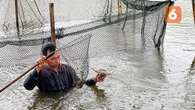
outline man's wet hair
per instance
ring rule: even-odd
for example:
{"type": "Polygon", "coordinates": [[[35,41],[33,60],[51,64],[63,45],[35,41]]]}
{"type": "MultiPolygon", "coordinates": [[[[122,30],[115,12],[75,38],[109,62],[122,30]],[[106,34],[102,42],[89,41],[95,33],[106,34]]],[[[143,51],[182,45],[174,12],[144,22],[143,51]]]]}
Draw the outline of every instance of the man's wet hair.
{"type": "Polygon", "coordinates": [[[48,43],[47,43],[43,45],[41,50],[42,54],[42,55],[47,56],[48,56],[48,50],[49,52],[49,53],[54,52],[56,50],[56,46],[54,45],[50,42],[48,43]]]}

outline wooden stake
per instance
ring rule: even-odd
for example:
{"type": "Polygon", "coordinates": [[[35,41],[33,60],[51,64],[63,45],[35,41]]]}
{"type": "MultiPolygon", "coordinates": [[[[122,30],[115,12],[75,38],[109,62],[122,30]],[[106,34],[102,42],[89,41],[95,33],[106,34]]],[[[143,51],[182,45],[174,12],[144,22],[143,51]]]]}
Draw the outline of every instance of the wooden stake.
{"type": "Polygon", "coordinates": [[[119,17],[121,13],[122,15],[122,11],[121,2],[122,1],[118,0],[118,15],[119,17]]]}
{"type": "Polygon", "coordinates": [[[195,23],[195,0],[192,0],[192,7],[194,20],[194,25],[195,23]]]}
{"type": "Polygon", "coordinates": [[[49,3],[50,19],[50,23],[51,33],[51,40],[52,44],[56,45],[56,40],[55,29],[55,25],[54,12],[54,3],[49,3]]]}
{"type": "Polygon", "coordinates": [[[17,35],[20,39],[20,32],[19,27],[19,23],[18,10],[18,0],[15,0],[15,13],[16,23],[17,35]]]}

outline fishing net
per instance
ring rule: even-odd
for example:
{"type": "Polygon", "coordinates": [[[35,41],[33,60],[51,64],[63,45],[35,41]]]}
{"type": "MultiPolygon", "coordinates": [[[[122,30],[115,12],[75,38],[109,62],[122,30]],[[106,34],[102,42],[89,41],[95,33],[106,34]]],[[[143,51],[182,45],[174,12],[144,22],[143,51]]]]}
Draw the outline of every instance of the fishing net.
{"type": "MultiPolygon", "coordinates": [[[[89,72],[88,67],[89,67],[88,62],[88,56],[89,46],[90,40],[92,36],[91,34],[85,34],[87,35],[79,36],[71,36],[64,38],[59,41],[57,41],[57,46],[61,55],[61,63],[66,64],[72,66],[80,78],[82,72],[83,78],[85,78],[86,79],[89,72]]],[[[42,45],[30,46],[21,46],[11,45],[7,45],[7,46],[0,48],[1,53],[0,66],[1,73],[3,76],[7,76],[7,74],[22,74],[22,72],[23,72],[31,66],[35,64],[35,61],[39,58],[42,45]]],[[[10,79],[8,78],[4,78],[3,80],[10,79]]],[[[9,81],[1,81],[5,83],[9,81]]],[[[46,44],[49,41],[45,41],[46,44]]]]}
{"type": "Polygon", "coordinates": [[[2,8],[1,6],[1,18],[2,22],[1,23],[1,31],[7,36],[14,37],[12,36],[17,36],[16,15],[18,15],[18,21],[17,19],[19,26],[19,35],[21,35],[21,36],[25,34],[33,33],[33,31],[35,31],[40,32],[36,29],[38,29],[44,25],[45,22],[46,24],[44,17],[40,11],[40,10],[36,1],[26,0],[18,0],[17,3],[17,12],[16,9],[16,4],[15,0],[11,0],[7,1],[8,0],[2,0],[1,3],[4,4],[2,8]]]}
{"type": "MultiPolygon", "coordinates": [[[[84,78],[86,78],[88,73],[88,56],[89,42],[92,35],[85,35],[79,38],[82,34],[89,33],[93,33],[96,37],[93,39],[101,39],[102,35],[104,37],[112,36],[112,33],[107,32],[106,34],[102,33],[100,28],[115,26],[119,30],[124,31],[129,37],[133,37],[138,40],[143,44],[143,47],[160,47],[163,43],[166,28],[166,24],[165,20],[168,13],[168,11],[163,11],[166,9],[173,3],[169,0],[161,1],[137,0],[78,0],[71,0],[72,5],[66,6],[67,2],[71,2],[64,0],[56,0],[54,5],[55,9],[56,30],[57,42],[58,47],[64,47],[61,51],[62,59],[63,63],[67,63],[71,65],[78,73],[84,72],[84,78]],[[72,42],[68,44],[68,42],[72,42]]],[[[18,0],[18,4],[19,26],[20,35],[17,37],[16,26],[14,0],[1,0],[0,4],[4,4],[0,9],[1,16],[0,17],[0,67],[2,73],[7,74],[7,72],[2,72],[9,70],[9,73],[14,73],[17,66],[20,68],[16,70],[20,73],[30,65],[33,65],[40,54],[40,50],[42,45],[50,40],[49,22],[48,1],[46,0],[18,0]]],[[[100,46],[102,42],[98,42],[100,46]]]]}
{"type": "MultiPolygon", "coordinates": [[[[130,34],[129,32],[130,36],[134,36],[141,39],[145,46],[154,46],[159,48],[163,42],[164,37],[166,28],[166,24],[165,20],[168,13],[168,11],[163,11],[173,3],[169,0],[160,1],[140,0],[100,0],[102,1],[94,0],[79,0],[81,1],[73,0],[71,1],[73,5],[65,6],[68,1],[62,0],[54,0],[55,8],[56,29],[56,33],[58,38],[60,38],[71,35],[83,33],[97,29],[114,24],[120,24],[123,30],[136,30],[130,34]],[[131,28],[124,28],[128,25],[131,28]],[[80,5],[74,5],[78,3],[80,5]]],[[[5,4],[4,6],[0,8],[1,13],[0,22],[1,27],[0,32],[0,41],[1,43],[0,47],[7,45],[5,44],[24,45],[34,45],[41,44],[40,39],[49,39],[50,34],[49,29],[49,17],[48,7],[49,2],[46,0],[18,0],[18,6],[19,26],[20,36],[17,36],[16,31],[15,8],[15,4],[14,0],[1,0],[0,3],[5,4]]]]}
{"type": "Polygon", "coordinates": [[[87,34],[87,35],[82,36],[73,41],[72,41],[64,46],[63,45],[64,43],[61,39],[58,43],[59,46],[57,47],[63,47],[60,50],[60,51],[62,58],[62,63],[65,63],[73,67],[80,76],[82,75],[83,79],[86,79],[88,75],[89,71],[89,57],[88,52],[89,54],[89,49],[90,39],[92,36],[91,34],[87,34]]]}
{"type": "Polygon", "coordinates": [[[166,28],[166,23],[165,21],[167,18],[169,10],[167,9],[174,3],[170,1],[156,1],[138,0],[122,0],[122,1],[126,6],[126,17],[122,29],[124,29],[126,24],[127,16],[129,12],[133,13],[134,20],[132,24],[134,24],[132,27],[136,32],[140,34],[136,35],[137,37],[141,37],[142,42],[144,46],[151,46],[151,44],[154,44],[154,46],[159,48],[163,42],[166,28]],[[142,18],[137,18],[140,17],[142,18]]]}

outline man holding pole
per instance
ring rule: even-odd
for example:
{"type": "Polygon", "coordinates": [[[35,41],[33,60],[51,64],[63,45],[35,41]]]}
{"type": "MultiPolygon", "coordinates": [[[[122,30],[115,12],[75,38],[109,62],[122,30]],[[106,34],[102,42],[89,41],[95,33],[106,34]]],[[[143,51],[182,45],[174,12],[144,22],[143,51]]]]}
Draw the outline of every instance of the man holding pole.
{"type": "Polygon", "coordinates": [[[37,65],[38,64],[34,70],[27,78],[24,83],[24,87],[28,90],[32,90],[36,85],[40,90],[40,91],[47,92],[56,92],[63,91],[67,92],[69,90],[74,87],[81,88],[83,84],[85,84],[89,86],[95,85],[97,82],[101,82],[105,79],[106,75],[105,73],[98,73],[96,77],[85,81],[82,80],[77,76],[75,71],[71,66],[63,64],[60,63],[60,54],[56,52],[55,53],[56,47],[56,46],[51,43],[48,43],[42,47],[42,57],[37,61],[37,65]],[[52,53],[54,54],[46,60],[45,59],[47,56],[51,54],[52,53]]]}

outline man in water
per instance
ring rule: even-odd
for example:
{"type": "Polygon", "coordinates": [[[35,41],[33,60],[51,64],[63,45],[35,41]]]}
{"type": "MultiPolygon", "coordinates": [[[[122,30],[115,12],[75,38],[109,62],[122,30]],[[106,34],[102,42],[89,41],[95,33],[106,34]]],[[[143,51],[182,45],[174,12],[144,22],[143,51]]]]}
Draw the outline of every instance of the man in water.
{"type": "Polygon", "coordinates": [[[94,85],[98,82],[102,82],[105,78],[107,76],[103,73],[100,73],[94,78],[84,81],[79,78],[76,74],[75,70],[70,66],[65,64],[61,64],[60,61],[60,54],[56,52],[55,53],[56,48],[53,44],[49,43],[48,43],[42,47],[42,55],[43,57],[38,60],[37,63],[39,64],[34,70],[27,78],[24,83],[24,87],[28,90],[32,90],[36,85],[38,87],[40,91],[47,92],[52,92],[67,91],[74,87],[76,87],[81,88],[83,84],[85,84],[89,86],[93,86],[94,85]],[[45,61],[46,56],[50,55],[52,53],[54,54],[46,60],[45,61]]]}

